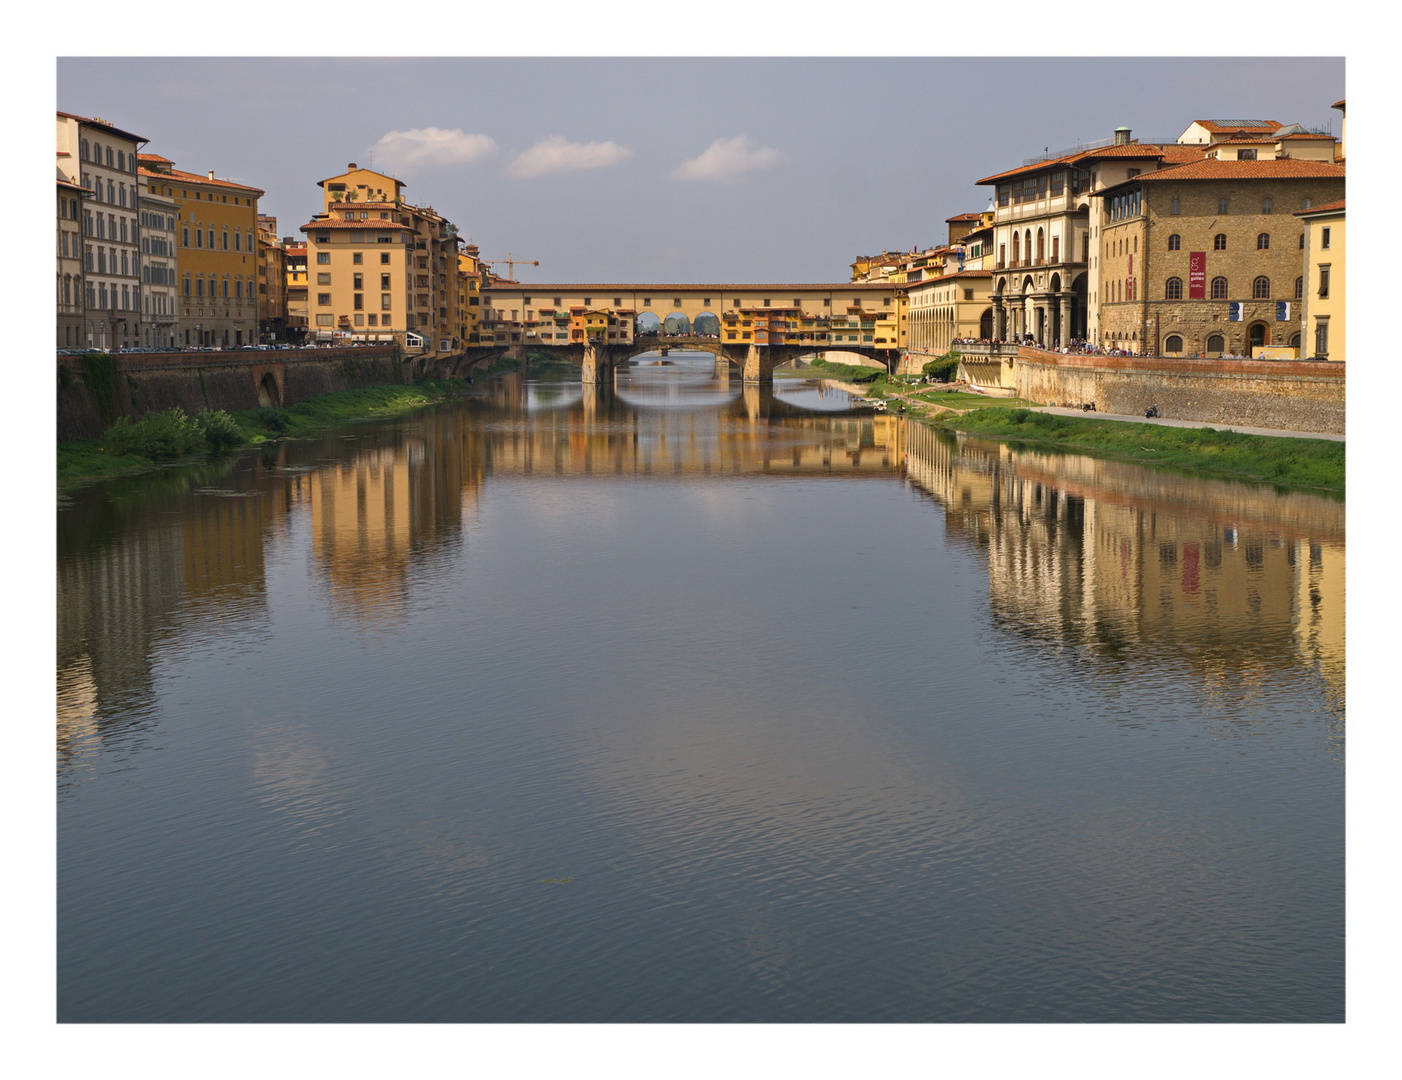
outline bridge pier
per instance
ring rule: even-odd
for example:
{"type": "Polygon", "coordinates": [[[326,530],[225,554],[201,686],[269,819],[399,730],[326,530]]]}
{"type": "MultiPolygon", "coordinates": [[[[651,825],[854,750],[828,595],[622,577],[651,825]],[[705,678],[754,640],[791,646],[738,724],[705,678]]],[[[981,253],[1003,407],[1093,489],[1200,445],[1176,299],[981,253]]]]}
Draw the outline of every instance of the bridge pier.
{"type": "Polygon", "coordinates": [[[746,353],[742,365],[742,378],[745,383],[772,383],[773,379],[774,358],[770,349],[751,344],[746,349],[746,353]]]}
{"type": "Polygon", "coordinates": [[[618,362],[618,358],[613,348],[606,344],[590,342],[584,345],[581,367],[583,383],[588,384],[611,382],[618,362]]]}

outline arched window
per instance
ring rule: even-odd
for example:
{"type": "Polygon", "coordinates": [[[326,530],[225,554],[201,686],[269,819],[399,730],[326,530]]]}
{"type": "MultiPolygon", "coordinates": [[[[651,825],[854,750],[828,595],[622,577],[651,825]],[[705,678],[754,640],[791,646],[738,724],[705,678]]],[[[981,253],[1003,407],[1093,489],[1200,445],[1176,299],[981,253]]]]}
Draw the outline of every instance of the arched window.
{"type": "Polygon", "coordinates": [[[1257,276],[1253,282],[1253,299],[1269,299],[1271,295],[1270,280],[1268,276],[1257,276]]]}
{"type": "Polygon", "coordinates": [[[1257,250],[1269,250],[1270,246],[1270,234],[1262,232],[1257,238],[1257,250]]]}
{"type": "Polygon", "coordinates": [[[1026,262],[1030,264],[1032,257],[1032,234],[1030,228],[1024,231],[1024,258],[1026,262]]]}
{"type": "Polygon", "coordinates": [[[1227,239],[1225,234],[1219,234],[1214,235],[1213,244],[1214,250],[1221,251],[1227,249],[1227,239]]]}
{"type": "Polygon", "coordinates": [[[1014,232],[1012,236],[1012,264],[1017,267],[1020,257],[1020,233],[1014,232]]]}
{"type": "Polygon", "coordinates": [[[1267,197],[1262,199],[1262,213],[1267,214],[1271,213],[1273,204],[1271,198],[1267,197]]]}
{"type": "Polygon", "coordinates": [[[1036,257],[1039,264],[1045,261],[1045,237],[1043,228],[1037,230],[1037,253],[1036,257]]]}
{"type": "Polygon", "coordinates": [[[1303,285],[1304,281],[1303,277],[1297,277],[1295,281],[1294,294],[1294,299],[1298,300],[1302,299],[1303,293],[1303,285]]]}
{"type": "Polygon", "coordinates": [[[1228,280],[1224,277],[1217,277],[1212,280],[1211,285],[1210,298],[1216,300],[1223,300],[1227,298],[1228,294],[1228,280]]]}
{"type": "Polygon", "coordinates": [[[1172,251],[1177,251],[1181,250],[1181,237],[1177,234],[1173,234],[1168,237],[1167,244],[1167,250],[1172,251]]]}
{"type": "Polygon", "coordinates": [[[1182,279],[1177,277],[1170,277],[1165,284],[1165,299],[1170,300],[1182,300],[1182,279]]]}
{"type": "Polygon", "coordinates": [[[1170,354],[1176,354],[1183,352],[1183,340],[1181,336],[1177,335],[1170,335],[1165,339],[1164,346],[1164,352],[1170,354]]]}
{"type": "Polygon", "coordinates": [[[1224,338],[1218,334],[1213,334],[1207,339],[1206,351],[1210,354],[1214,353],[1219,354],[1223,352],[1225,347],[1224,338]]]}

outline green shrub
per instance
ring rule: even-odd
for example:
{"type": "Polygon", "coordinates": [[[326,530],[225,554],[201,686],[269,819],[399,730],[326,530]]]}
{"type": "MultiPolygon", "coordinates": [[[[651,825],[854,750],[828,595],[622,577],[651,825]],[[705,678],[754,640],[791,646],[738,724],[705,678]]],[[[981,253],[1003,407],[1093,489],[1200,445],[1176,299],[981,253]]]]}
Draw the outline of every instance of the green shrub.
{"type": "Polygon", "coordinates": [[[251,420],[260,427],[282,433],[288,428],[291,418],[288,412],[282,408],[270,406],[260,406],[247,413],[251,420]]]}
{"type": "Polygon", "coordinates": [[[928,362],[922,365],[922,372],[936,382],[950,382],[956,378],[961,356],[957,351],[952,350],[939,358],[928,362]]]}
{"type": "Polygon", "coordinates": [[[152,413],[133,425],[126,417],[119,418],[108,430],[102,439],[103,447],[108,452],[121,455],[136,454],[154,461],[172,460],[202,451],[207,447],[204,432],[198,423],[177,407],[158,413],[152,413]]]}
{"type": "Polygon", "coordinates": [[[202,432],[208,449],[213,452],[222,451],[240,445],[244,440],[243,432],[233,418],[227,412],[204,410],[196,418],[196,423],[202,432]]]}
{"type": "Polygon", "coordinates": [[[1010,423],[1017,424],[1024,424],[1032,414],[1028,409],[1023,408],[1019,408],[1010,411],[1007,418],[1010,423]]]}

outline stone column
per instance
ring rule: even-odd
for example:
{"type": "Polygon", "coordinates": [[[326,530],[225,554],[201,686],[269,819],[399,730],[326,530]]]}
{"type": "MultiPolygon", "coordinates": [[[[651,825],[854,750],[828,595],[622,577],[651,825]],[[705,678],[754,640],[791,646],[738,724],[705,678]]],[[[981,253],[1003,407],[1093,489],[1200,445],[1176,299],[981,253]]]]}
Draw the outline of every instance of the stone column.
{"type": "Polygon", "coordinates": [[[1071,331],[1071,294],[1062,293],[1059,298],[1059,308],[1060,314],[1057,347],[1064,347],[1069,345],[1072,336],[1071,331]]]}
{"type": "Polygon", "coordinates": [[[768,349],[750,343],[747,349],[743,367],[743,382],[750,383],[772,382],[773,360],[768,349]]]}
{"type": "Polygon", "coordinates": [[[594,342],[586,342],[584,346],[582,366],[582,383],[589,384],[610,380],[612,373],[612,365],[608,347],[594,342]]]}

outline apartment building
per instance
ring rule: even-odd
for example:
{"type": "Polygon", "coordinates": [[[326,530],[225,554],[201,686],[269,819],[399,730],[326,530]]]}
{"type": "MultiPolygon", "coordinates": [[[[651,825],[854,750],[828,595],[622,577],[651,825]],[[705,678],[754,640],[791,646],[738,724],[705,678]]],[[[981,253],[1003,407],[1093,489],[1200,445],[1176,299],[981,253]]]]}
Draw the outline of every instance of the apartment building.
{"type": "Polygon", "coordinates": [[[141,345],[148,348],[169,349],[178,347],[179,291],[177,233],[180,211],[178,203],[170,196],[157,193],[166,186],[165,179],[143,167],[138,168],[139,212],[142,288],[141,345]]]}
{"type": "Polygon", "coordinates": [[[257,281],[260,337],[267,341],[287,339],[287,254],[277,231],[277,220],[274,216],[259,214],[257,218],[257,281]]]}
{"type": "Polygon", "coordinates": [[[66,179],[61,168],[56,179],[56,343],[58,348],[83,348],[85,343],[84,322],[84,277],[82,225],[82,203],[93,195],[91,191],[66,179]]]}
{"type": "Polygon", "coordinates": [[[395,340],[411,349],[445,354],[463,346],[458,228],[431,208],[406,203],[399,179],[351,163],[345,173],[318,182],[323,191],[323,210],[300,228],[307,238],[310,332],[317,341],[395,340]]]}
{"type": "Polygon", "coordinates": [[[286,272],[285,299],[286,307],[286,334],[289,342],[300,343],[309,336],[308,287],[307,274],[307,245],[305,240],[287,236],[282,238],[286,272]]]}
{"type": "Polygon", "coordinates": [[[83,347],[103,350],[136,347],[140,340],[141,286],[138,238],[138,151],[147,140],[101,119],[56,112],[58,167],[67,182],[93,192],[83,206],[83,347]]]}
{"type": "Polygon", "coordinates": [[[180,346],[231,348],[258,342],[257,263],[257,201],[265,192],[252,186],[215,177],[212,169],[203,175],[176,169],[172,160],[156,154],[143,154],[140,165],[149,171],[148,183],[153,194],[174,200],[177,207],[179,235],[178,247],[179,297],[176,341],[180,346]]]}

